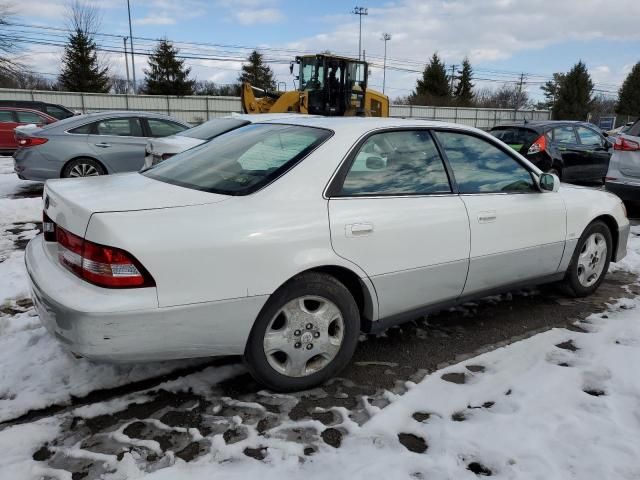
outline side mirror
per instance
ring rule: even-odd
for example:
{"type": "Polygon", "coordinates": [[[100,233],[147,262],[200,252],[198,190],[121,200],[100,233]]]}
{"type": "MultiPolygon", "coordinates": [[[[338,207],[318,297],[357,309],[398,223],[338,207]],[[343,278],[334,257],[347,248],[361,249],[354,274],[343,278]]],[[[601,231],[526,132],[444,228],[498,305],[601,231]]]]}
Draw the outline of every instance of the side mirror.
{"type": "Polygon", "coordinates": [[[384,160],[380,157],[374,156],[367,157],[366,164],[367,169],[372,170],[379,170],[385,168],[386,165],[384,160]]]}
{"type": "Polygon", "coordinates": [[[558,177],[554,174],[547,173],[543,173],[539,178],[539,186],[542,191],[555,192],[559,190],[560,185],[560,181],[558,177]]]}

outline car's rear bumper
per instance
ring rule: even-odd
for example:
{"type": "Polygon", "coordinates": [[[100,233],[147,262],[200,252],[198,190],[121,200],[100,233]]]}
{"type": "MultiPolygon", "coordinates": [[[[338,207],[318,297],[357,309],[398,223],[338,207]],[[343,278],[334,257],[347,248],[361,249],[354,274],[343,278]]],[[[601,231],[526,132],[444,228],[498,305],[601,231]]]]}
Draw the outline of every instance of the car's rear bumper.
{"type": "Polygon", "coordinates": [[[47,160],[42,154],[38,152],[36,148],[22,148],[15,151],[13,155],[14,165],[14,171],[21,179],[37,181],[44,181],[55,178],[60,178],[60,172],[62,167],[61,163],[47,160]]]}
{"type": "Polygon", "coordinates": [[[25,259],[34,305],[45,328],[73,353],[93,360],[115,362],[153,361],[208,356],[242,354],[253,323],[268,296],[261,296],[162,308],[158,308],[156,288],[112,290],[94,286],[78,278],[60,266],[52,257],[50,249],[56,248],[38,236],[27,245],[25,259]]]}
{"type": "Polygon", "coordinates": [[[634,203],[640,203],[640,182],[636,183],[626,183],[606,180],[605,185],[606,190],[616,195],[625,202],[634,203]]]}

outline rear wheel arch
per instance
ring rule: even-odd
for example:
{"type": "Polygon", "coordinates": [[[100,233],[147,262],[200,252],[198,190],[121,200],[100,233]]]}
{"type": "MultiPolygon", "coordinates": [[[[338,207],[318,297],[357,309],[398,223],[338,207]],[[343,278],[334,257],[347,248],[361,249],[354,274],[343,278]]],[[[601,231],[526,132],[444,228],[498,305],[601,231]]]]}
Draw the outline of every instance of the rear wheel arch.
{"type": "Polygon", "coordinates": [[[73,162],[80,160],[87,159],[95,162],[100,165],[105,175],[109,173],[109,172],[104,163],[94,157],[89,156],[85,155],[81,155],[70,159],[66,162],[64,164],[60,170],[60,178],[64,178],[63,174],[69,165],[73,162]]]}

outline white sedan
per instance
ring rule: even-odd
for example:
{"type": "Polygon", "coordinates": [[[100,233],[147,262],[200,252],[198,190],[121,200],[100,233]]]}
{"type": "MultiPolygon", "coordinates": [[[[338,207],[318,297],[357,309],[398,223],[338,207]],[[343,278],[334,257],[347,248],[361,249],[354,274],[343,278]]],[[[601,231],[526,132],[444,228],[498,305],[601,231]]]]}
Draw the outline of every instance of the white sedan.
{"type": "Polygon", "coordinates": [[[563,280],[577,297],[591,294],[602,282],[610,262],[625,257],[629,223],[621,200],[607,192],[559,184],[557,177],[542,172],[503,143],[482,131],[459,125],[403,119],[343,118],[291,118],[278,122],[256,123],[241,127],[139,173],[81,179],[47,181],[44,192],[44,234],[29,242],[26,257],[35,306],[45,327],[74,354],[96,360],[132,362],[243,353],[252,374],[267,387],[283,391],[309,388],[325,381],[345,367],[354,352],[360,332],[378,332],[423,313],[515,287],[563,280]]]}

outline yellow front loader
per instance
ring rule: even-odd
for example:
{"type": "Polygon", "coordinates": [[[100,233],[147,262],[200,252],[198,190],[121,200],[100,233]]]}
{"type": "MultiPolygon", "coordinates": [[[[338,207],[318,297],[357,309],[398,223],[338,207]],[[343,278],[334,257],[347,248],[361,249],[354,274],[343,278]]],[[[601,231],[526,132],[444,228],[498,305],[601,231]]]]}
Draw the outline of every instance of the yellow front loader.
{"type": "MultiPolygon", "coordinates": [[[[282,92],[269,92],[245,82],[242,86],[241,95],[243,111],[250,114],[295,112],[309,114],[331,116],[360,116],[387,117],[389,113],[389,100],[387,96],[367,88],[368,66],[366,62],[348,58],[324,54],[297,57],[295,62],[299,67],[299,86],[297,90],[282,92]]],[[[291,63],[291,74],[294,69],[294,62],[291,63]]]]}

